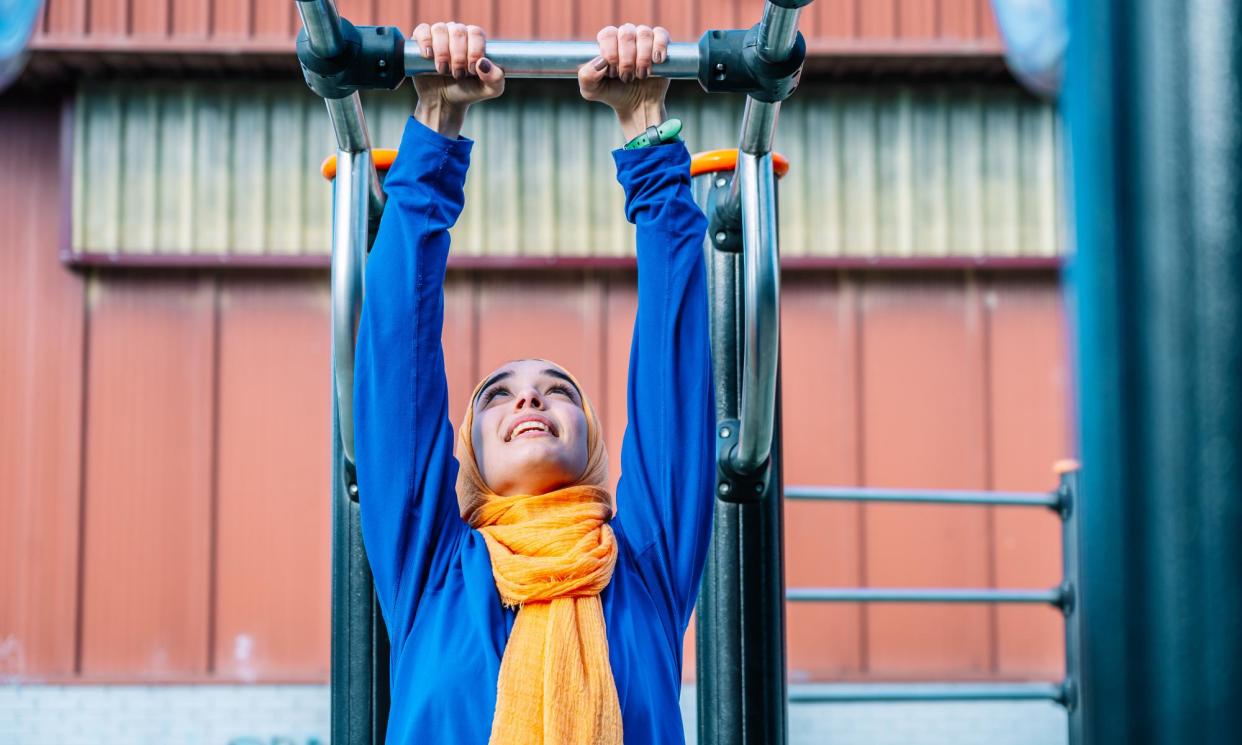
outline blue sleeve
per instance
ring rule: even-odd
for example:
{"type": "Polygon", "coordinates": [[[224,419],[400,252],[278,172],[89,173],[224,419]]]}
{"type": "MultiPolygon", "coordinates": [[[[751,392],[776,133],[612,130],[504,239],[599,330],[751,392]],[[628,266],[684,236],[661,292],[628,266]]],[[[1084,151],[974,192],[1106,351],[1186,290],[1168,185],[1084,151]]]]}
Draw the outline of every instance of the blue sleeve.
{"type": "Polygon", "coordinates": [[[626,193],[626,217],[636,225],[638,268],[638,305],[630,355],[627,400],[628,421],[622,449],[617,521],[639,555],[640,565],[653,568],[647,583],[664,595],[671,611],[684,629],[696,599],[709,540],[713,509],[714,455],[714,408],[703,248],[706,222],[690,191],[689,154],[682,143],[674,143],[651,148],[614,151],[619,180],[626,193]]]}
{"type": "Polygon", "coordinates": [[[359,325],[354,384],[356,460],[363,537],[380,604],[396,649],[407,635],[421,596],[431,578],[440,576],[466,527],[459,515],[455,492],[457,461],[453,456],[454,436],[447,408],[447,388],[441,339],[444,307],[443,284],[449,246],[449,232],[464,204],[463,188],[472,143],[466,139],[450,140],[409,118],[398,155],[384,182],[388,201],[365,270],[365,298],[359,325]]]}

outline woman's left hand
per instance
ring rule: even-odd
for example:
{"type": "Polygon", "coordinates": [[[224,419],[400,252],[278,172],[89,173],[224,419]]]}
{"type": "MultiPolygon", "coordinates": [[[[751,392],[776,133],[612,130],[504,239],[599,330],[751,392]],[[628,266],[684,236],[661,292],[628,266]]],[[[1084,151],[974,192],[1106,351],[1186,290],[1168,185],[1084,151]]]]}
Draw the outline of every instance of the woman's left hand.
{"type": "Polygon", "coordinates": [[[597,34],[601,54],[580,68],[578,74],[580,92],[585,100],[602,102],[615,110],[627,141],[639,135],[649,126],[661,124],[666,118],[664,103],[669,83],[667,78],[652,76],[653,66],[665,61],[668,55],[669,35],[667,29],[642,25],[625,24],[619,27],[607,26],[597,34]]]}

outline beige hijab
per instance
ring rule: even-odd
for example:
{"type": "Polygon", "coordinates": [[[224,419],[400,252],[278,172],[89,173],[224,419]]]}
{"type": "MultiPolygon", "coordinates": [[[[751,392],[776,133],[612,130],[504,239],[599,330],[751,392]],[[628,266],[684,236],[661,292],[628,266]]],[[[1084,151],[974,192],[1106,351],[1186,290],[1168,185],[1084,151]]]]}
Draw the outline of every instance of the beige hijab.
{"type": "Polygon", "coordinates": [[[599,594],[611,579],[618,551],[609,522],[614,514],[613,496],[607,489],[608,461],[599,423],[590,402],[582,395],[587,424],[588,465],[576,484],[542,495],[499,496],[488,487],[479,472],[472,439],[474,402],[480,391],[476,386],[459,430],[457,452],[460,467],[456,488],[462,517],[485,538],[495,582],[503,603],[519,610],[501,662],[490,745],[623,745],[620,708],[609,658],[605,624],[599,594]]]}

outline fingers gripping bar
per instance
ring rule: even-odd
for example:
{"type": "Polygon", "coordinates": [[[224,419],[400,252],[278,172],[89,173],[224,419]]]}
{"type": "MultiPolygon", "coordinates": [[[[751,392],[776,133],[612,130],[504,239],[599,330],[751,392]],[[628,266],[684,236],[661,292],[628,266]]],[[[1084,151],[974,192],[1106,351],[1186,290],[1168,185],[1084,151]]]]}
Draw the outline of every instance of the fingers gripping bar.
{"type": "MultiPolygon", "coordinates": [[[[653,66],[653,75],[673,79],[697,79],[708,92],[740,92],[769,103],[785,99],[794,91],[805,54],[805,41],[796,28],[798,9],[772,3],[760,23],[749,29],[707,31],[698,43],[670,43],[666,60],[653,66]]],[[[434,60],[424,58],[415,43],[406,41],[399,28],[388,26],[357,26],[338,16],[331,0],[296,0],[304,24],[297,41],[297,51],[306,81],[311,89],[326,99],[339,99],[365,89],[394,89],[408,76],[436,73],[434,60]]],[[[517,41],[495,40],[487,42],[487,57],[500,66],[509,78],[575,78],[579,67],[594,58],[599,51],[595,41],[517,41]]]]}

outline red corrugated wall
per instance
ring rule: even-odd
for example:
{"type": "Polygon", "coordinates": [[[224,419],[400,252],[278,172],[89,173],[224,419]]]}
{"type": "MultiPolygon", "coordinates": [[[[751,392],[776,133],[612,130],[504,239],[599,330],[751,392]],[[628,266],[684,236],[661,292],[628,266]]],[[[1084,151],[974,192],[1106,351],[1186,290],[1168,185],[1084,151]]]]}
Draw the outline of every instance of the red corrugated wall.
{"type": "MultiPolygon", "coordinates": [[[[591,38],[599,27],[624,20],[664,24],[678,40],[696,40],[705,29],[747,26],[759,21],[763,0],[704,0],[659,3],[649,0],[337,0],[341,14],[358,24],[395,25],[407,30],[420,21],[457,19],[485,26],[495,38],[591,38]]],[[[141,43],[162,40],[197,49],[207,41],[227,42],[231,47],[264,51],[284,47],[300,26],[291,0],[47,0],[44,20],[35,43],[36,48],[114,46],[125,40],[141,43]]],[[[968,49],[982,46],[995,53],[998,39],[989,0],[819,0],[804,11],[802,27],[813,51],[849,47],[851,42],[882,43],[920,47],[931,41],[968,49]]]]}
{"type": "Polygon", "coordinates": [[[6,485],[0,491],[0,678],[36,671],[54,675],[74,672],[77,635],[81,451],[84,294],[82,281],[62,267],[56,255],[60,236],[59,105],[53,101],[10,97],[0,98],[0,470],[6,485]]]}
{"type": "MultiPolygon", "coordinates": [[[[329,313],[327,280],[322,274],[99,271],[86,279],[59,264],[61,174],[56,165],[61,112],[56,102],[11,97],[0,105],[0,332],[0,471],[9,478],[0,503],[0,674],[20,679],[326,681],[329,632],[329,313]]],[[[786,473],[788,483],[1025,489],[1051,488],[1053,461],[1068,454],[1065,338],[1057,282],[1050,273],[817,271],[788,272],[784,288],[786,473]]],[[[1053,514],[1015,509],[789,504],[787,529],[789,585],[932,585],[1049,587],[1059,582],[1059,525],[1053,514]]],[[[614,452],[624,427],[624,374],[635,301],[632,272],[453,272],[448,282],[445,339],[454,412],[480,375],[513,356],[550,356],[574,370],[597,399],[614,452]]],[[[795,681],[856,677],[1056,677],[1061,669],[1060,616],[1044,608],[793,605],[789,614],[790,673],[795,681]]]]}

